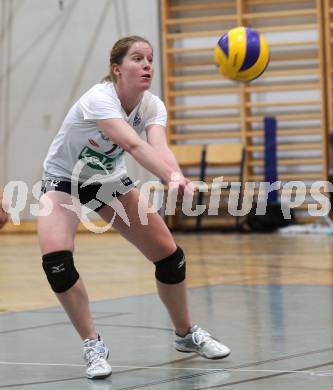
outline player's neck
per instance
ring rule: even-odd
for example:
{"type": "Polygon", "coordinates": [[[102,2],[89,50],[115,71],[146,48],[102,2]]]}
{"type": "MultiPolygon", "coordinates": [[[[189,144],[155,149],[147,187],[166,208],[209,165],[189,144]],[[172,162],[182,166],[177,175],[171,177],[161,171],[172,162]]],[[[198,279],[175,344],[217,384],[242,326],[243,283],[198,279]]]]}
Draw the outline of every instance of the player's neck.
{"type": "Polygon", "coordinates": [[[133,90],[129,91],[124,90],[123,88],[119,88],[119,86],[115,85],[118,97],[121,103],[122,107],[128,116],[132,111],[138,105],[143,96],[144,92],[141,91],[137,93],[133,90]]]}

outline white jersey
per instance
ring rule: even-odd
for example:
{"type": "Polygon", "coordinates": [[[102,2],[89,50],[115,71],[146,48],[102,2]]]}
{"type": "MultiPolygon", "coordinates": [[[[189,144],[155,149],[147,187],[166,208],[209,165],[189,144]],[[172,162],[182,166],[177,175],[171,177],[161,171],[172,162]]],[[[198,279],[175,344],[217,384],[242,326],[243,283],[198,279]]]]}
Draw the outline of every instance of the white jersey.
{"type": "Polygon", "coordinates": [[[117,93],[112,83],[104,83],[95,85],[80,98],[71,108],[50,147],[44,163],[44,177],[84,181],[95,175],[103,175],[104,180],[113,181],[126,174],[126,167],[124,157],[124,150],[103,134],[96,121],[102,119],[123,119],[129,124],[140,134],[149,125],[155,124],[166,126],[167,114],[164,104],[159,98],[146,90],[140,102],[129,115],[125,113],[118,98],[117,93]],[[82,164],[76,164],[81,160],[82,164]],[[74,166],[76,172],[73,173],[74,166]],[[77,170],[79,166],[79,174],[77,170]]]}

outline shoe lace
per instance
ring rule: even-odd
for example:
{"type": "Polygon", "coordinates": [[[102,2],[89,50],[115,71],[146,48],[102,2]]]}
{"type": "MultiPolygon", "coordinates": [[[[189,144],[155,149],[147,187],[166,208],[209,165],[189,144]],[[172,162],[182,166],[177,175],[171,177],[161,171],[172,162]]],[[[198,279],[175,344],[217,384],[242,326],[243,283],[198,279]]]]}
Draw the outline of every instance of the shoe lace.
{"type": "Polygon", "coordinates": [[[85,356],[87,361],[89,365],[97,364],[101,357],[103,357],[103,352],[101,351],[101,347],[102,347],[100,342],[98,342],[93,346],[89,346],[85,347],[85,356]]]}
{"type": "Polygon", "coordinates": [[[200,346],[207,342],[212,341],[212,339],[211,335],[207,332],[200,328],[197,329],[197,330],[192,333],[192,339],[194,343],[195,344],[199,346],[200,346]]]}
{"type": "Polygon", "coordinates": [[[95,348],[89,348],[85,353],[87,361],[90,366],[93,365],[99,361],[100,357],[100,356],[98,352],[93,349],[95,348]]]}

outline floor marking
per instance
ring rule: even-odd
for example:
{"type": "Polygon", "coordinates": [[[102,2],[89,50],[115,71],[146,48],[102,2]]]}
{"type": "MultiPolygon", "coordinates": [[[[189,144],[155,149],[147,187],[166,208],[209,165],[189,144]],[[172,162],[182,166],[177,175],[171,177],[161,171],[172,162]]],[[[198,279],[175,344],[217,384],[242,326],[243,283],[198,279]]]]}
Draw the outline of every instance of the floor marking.
{"type": "MultiPolygon", "coordinates": [[[[245,369],[211,368],[189,367],[170,367],[148,366],[141,366],[119,365],[112,365],[113,368],[128,369],[145,369],[147,370],[152,369],[156,370],[183,371],[196,371],[229,372],[237,372],[260,373],[278,373],[303,374],[315,376],[333,376],[333,371],[320,371],[298,370],[287,370],[265,369],[245,369]]],[[[48,366],[78,367],[85,367],[85,364],[70,364],[58,363],[18,362],[12,362],[0,361],[0,365],[13,365],[48,366]]]]}

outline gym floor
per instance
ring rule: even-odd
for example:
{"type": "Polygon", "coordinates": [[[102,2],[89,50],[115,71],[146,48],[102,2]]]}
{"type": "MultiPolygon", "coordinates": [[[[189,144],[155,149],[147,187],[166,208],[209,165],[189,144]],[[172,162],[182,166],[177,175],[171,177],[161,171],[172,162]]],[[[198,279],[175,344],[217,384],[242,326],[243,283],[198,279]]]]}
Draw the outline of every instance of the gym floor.
{"type": "Polygon", "coordinates": [[[102,380],[89,380],[85,378],[80,339],[50,291],[40,267],[40,256],[35,235],[0,235],[1,256],[0,263],[0,388],[16,389],[99,389],[124,390],[145,388],[162,390],[213,389],[228,387],[236,389],[324,389],[333,385],[333,308],[332,238],[327,236],[231,235],[212,234],[190,235],[176,235],[177,242],[187,252],[189,297],[193,321],[216,336],[232,349],[232,354],[224,360],[210,361],[192,354],[183,354],[174,350],[172,325],[155,292],[152,267],[135,248],[131,247],[116,233],[100,235],[80,234],[77,238],[76,263],[88,287],[96,327],[111,349],[112,377],[102,380]]]}

